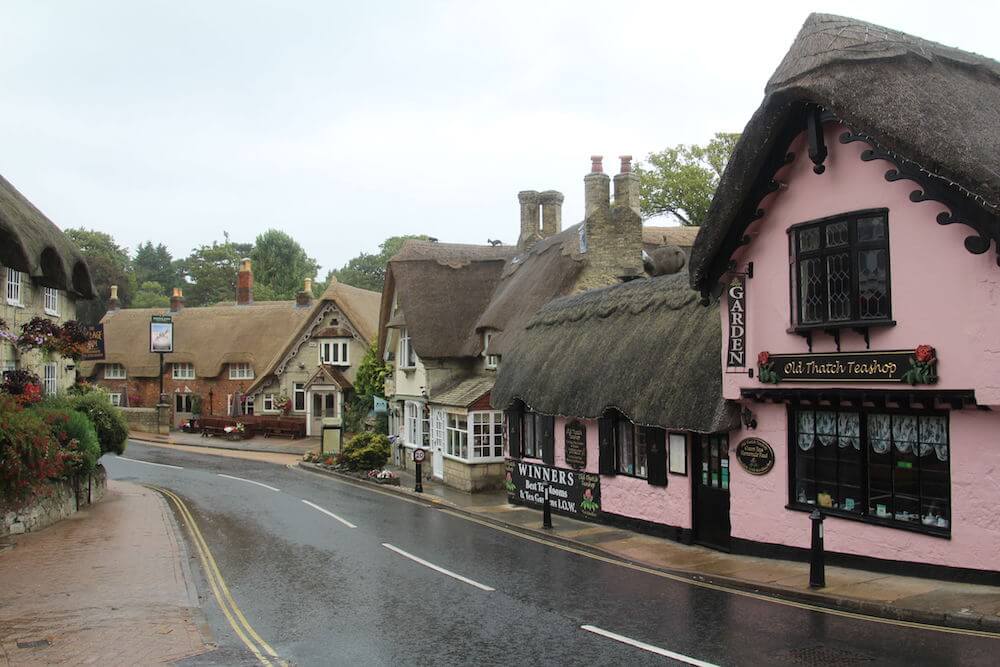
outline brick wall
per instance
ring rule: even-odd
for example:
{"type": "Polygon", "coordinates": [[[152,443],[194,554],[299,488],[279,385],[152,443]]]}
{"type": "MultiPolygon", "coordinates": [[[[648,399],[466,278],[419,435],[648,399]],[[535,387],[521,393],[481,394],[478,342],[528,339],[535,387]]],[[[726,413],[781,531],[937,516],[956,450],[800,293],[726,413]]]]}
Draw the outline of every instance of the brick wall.
{"type": "MultiPolygon", "coordinates": [[[[178,393],[188,393],[200,395],[202,399],[202,414],[226,415],[227,406],[227,394],[244,393],[254,380],[230,380],[227,366],[217,378],[199,378],[184,380],[172,379],[169,364],[164,376],[163,388],[168,398],[173,413],[173,394],[178,393]]],[[[114,380],[104,379],[102,370],[96,384],[110,392],[128,394],[128,407],[138,407],[151,408],[157,405],[159,398],[159,380],[155,378],[131,378],[124,380],[114,380]]]]}

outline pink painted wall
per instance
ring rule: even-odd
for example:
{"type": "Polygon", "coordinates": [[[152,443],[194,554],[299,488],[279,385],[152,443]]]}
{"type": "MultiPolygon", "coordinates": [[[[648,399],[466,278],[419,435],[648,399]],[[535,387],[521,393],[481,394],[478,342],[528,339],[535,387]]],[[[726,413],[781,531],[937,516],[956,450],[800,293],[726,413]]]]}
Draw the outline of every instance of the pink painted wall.
{"type": "MultiPolygon", "coordinates": [[[[791,145],[797,159],[779,172],[776,179],[789,185],[762,202],[766,215],[748,230],[753,241],[735,256],[741,268],[753,260],[755,277],[747,282],[747,362],[754,365],[758,352],[795,353],[808,352],[804,338],[785,332],[790,322],[789,250],[787,228],[793,224],[865,208],[888,207],[892,312],[896,327],[871,330],[871,350],[908,349],[927,343],[938,349],[938,389],[973,389],[980,404],[1000,406],[1000,273],[994,252],[972,256],[962,244],[971,231],[963,225],[940,226],[934,218],[945,208],[934,202],[912,203],[907,196],[917,186],[911,181],[886,182],[883,175],[893,165],[884,161],[862,162],[859,157],[866,143],[840,144],[841,125],[829,124],[824,131],[830,153],[825,174],[813,174],[802,135],[791,145]]],[[[952,509],[951,540],[833,517],[826,520],[825,545],[830,551],[967,568],[1000,570],[1000,515],[995,510],[1000,493],[1000,413],[969,410],[950,412],[952,509]]],[[[808,548],[809,524],[806,513],[784,509],[788,501],[788,443],[785,406],[751,404],[759,425],[755,431],[737,432],[731,435],[732,446],[750,435],[768,440],[776,452],[775,468],[759,478],[748,474],[737,464],[732,465],[731,516],[733,537],[808,548]]],[[[739,400],[741,387],[766,387],[742,374],[723,374],[724,396],[739,400]]],[[[841,337],[842,351],[864,351],[862,336],[847,330],[841,337]]],[[[813,338],[815,352],[836,351],[832,337],[817,332],[813,338]]],[[[901,389],[900,384],[863,384],[868,388],[901,389]]],[[[795,383],[794,388],[851,386],[795,383]]],[[[723,332],[728,328],[726,308],[722,308],[723,332]]]]}
{"type": "MultiPolygon", "coordinates": [[[[602,475],[600,484],[602,511],[619,515],[682,528],[691,528],[691,500],[690,477],[669,474],[667,487],[651,486],[646,480],[620,475],[602,475]]],[[[581,420],[587,427],[587,472],[597,473],[599,468],[598,426],[596,420],[581,420]]],[[[565,425],[569,419],[558,416],[555,421],[555,466],[567,468],[565,461],[565,425]]],[[[690,468],[690,436],[688,442],[688,463],[690,468]]]]}
{"type": "MultiPolygon", "coordinates": [[[[743,269],[748,261],[754,261],[754,278],[747,281],[747,339],[748,363],[755,363],[757,353],[764,350],[774,353],[807,353],[806,339],[786,332],[790,323],[788,226],[835,214],[870,208],[888,207],[892,312],[896,327],[871,329],[871,350],[912,349],[921,344],[931,344],[938,350],[939,389],[974,389],[979,404],[1000,405],[1000,296],[1000,272],[994,251],[972,256],[962,243],[972,230],[964,225],[938,225],[935,218],[945,207],[933,202],[912,203],[907,196],[917,186],[911,181],[886,182],[883,174],[894,165],[885,161],[862,162],[859,154],[869,146],[861,141],[845,145],[838,142],[844,126],[828,123],[825,134],[829,153],[824,174],[814,175],[802,134],[791,145],[797,159],[777,173],[777,179],[789,186],[767,197],[761,205],[767,214],[748,229],[752,242],[733,255],[743,269]]],[[[738,399],[740,386],[761,387],[759,382],[737,374],[724,374],[724,397],[738,399]]],[[[864,351],[866,346],[861,335],[847,329],[841,336],[842,351],[864,351]]],[[[837,350],[831,336],[816,332],[813,338],[815,353],[837,350]]],[[[899,384],[863,384],[867,387],[899,388],[899,384]]],[[[728,315],[722,307],[723,331],[727,331],[728,315]]]]}
{"type": "MultiPolygon", "coordinates": [[[[1000,515],[996,510],[1000,489],[1000,450],[996,434],[1000,432],[1000,414],[965,409],[950,414],[950,461],[952,496],[951,539],[827,516],[824,536],[826,550],[889,559],[979,569],[1000,570],[1000,515]]],[[[742,438],[752,436],[767,440],[775,450],[776,460],[773,470],[764,476],[749,475],[737,462],[731,465],[731,519],[733,536],[755,541],[808,548],[810,544],[810,523],[806,512],[785,509],[788,499],[788,460],[785,406],[772,404],[755,404],[753,408],[759,427],[753,431],[736,431],[731,436],[731,451],[742,438]]]]}

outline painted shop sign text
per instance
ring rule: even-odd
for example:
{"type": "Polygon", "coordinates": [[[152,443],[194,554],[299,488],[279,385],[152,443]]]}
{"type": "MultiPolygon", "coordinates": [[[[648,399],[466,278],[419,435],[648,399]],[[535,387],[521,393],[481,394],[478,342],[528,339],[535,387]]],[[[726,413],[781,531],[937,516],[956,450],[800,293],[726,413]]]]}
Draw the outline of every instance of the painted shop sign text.
{"type": "Polygon", "coordinates": [[[564,436],[564,454],[566,464],[572,468],[581,469],[585,468],[587,460],[586,427],[583,423],[578,420],[572,420],[565,425],[564,436]]]}
{"type": "Polygon", "coordinates": [[[932,384],[937,381],[936,366],[937,360],[933,347],[923,345],[914,350],[788,354],[772,354],[762,351],[758,356],[758,377],[761,383],[775,384],[782,382],[896,382],[912,384],[932,384]]]}
{"type": "Polygon", "coordinates": [[[728,340],[727,367],[746,367],[746,324],[745,320],[746,310],[745,276],[735,276],[728,287],[728,319],[729,323],[728,340]]]}
{"type": "Polygon", "coordinates": [[[775,461],[775,454],[773,448],[765,441],[758,438],[752,437],[741,440],[736,449],[736,456],[743,468],[749,473],[755,475],[764,475],[773,468],[775,461]]]}
{"type": "Polygon", "coordinates": [[[550,503],[553,510],[583,518],[595,518],[600,510],[600,480],[599,475],[510,459],[506,459],[505,485],[510,503],[542,507],[544,500],[545,488],[548,487],[550,503]]]}

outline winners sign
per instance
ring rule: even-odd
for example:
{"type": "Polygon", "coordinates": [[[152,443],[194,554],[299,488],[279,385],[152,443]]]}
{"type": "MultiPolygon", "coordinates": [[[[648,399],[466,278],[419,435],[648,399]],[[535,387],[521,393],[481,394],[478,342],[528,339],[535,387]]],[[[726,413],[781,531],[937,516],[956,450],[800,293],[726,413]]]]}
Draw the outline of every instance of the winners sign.
{"type": "Polygon", "coordinates": [[[746,309],[745,276],[735,276],[728,287],[728,340],[727,367],[737,367],[742,368],[746,366],[746,309]]]}
{"type": "Polygon", "coordinates": [[[545,488],[549,488],[549,498],[552,510],[581,518],[595,518],[600,511],[600,480],[599,475],[510,459],[506,459],[505,485],[510,503],[540,507],[544,504],[545,488]]]}

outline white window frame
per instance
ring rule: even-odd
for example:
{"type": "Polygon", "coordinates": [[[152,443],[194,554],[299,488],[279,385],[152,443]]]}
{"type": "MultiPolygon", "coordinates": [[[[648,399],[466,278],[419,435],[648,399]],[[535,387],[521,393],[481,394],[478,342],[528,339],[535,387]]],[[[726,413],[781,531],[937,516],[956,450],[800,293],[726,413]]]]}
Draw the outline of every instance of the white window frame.
{"type": "Polygon", "coordinates": [[[226,417],[232,417],[233,398],[233,394],[227,394],[227,400],[226,417]]]}
{"type": "Polygon", "coordinates": [[[118,380],[127,379],[127,372],[124,365],[115,363],[113,364],[106,364],[104,367],[104,379],[109,380],[118,380]]]}
{"type": "Polygon", "coordinates": [[[485,368],[489,370],[497,370],[500,361],[500,357],[501,356],[489,353],[489,346],[493,336],[492,332],[485,332],[483,335],[483,354],[485,358],[485,368]]]}
{"type": "Polygon", "coordinates": [[[172,379],[178,380],[195,379],[195,371],[193,363],[185,362],[171,362],[171,375],[172,379]]]}
{"type": "Polygon", "coordinates": [[[229,379],[254,379],[254,370],[252,364],[248,362],[229,363],[229,379]]]}
{"type": "Polygon", "coordinates": [[[11,268],[7,268],[6,273],[6,301],[8,305],[17,306],[23,306],[24,302],[23,285],[24,287],[23,273],[17,270],[11,268]]]}
{"type": "Polygon", "coordinates": [[[275,396],[273,393],[263,394],[262,405],[262,411],[275,411],[274,402],[275,396]]]}
{"type": "Polygon", "coordinates": [[[469,414],[470,444],[470,461],[497,461],[503,459],[503,411],[474,411],[469,414]],[[488,453],[484,455],[477,454],[476,450],[484,447],[488,453]],[[485,432],[477,433],[476,427],[480,425],[485,426],[485,432]],[[485,437],[485,444],[479,441],[485,437]]]}
{"type": "Polygon", "coordinates": [[[470,460],[469,453],[470,427],[469,415],[465,413],[446,412],[446,442],[445,453],[450,457],[462,460],[470,460]]]}
{"type": "Polygon", "coordinates": [[[306,411],[307,406],[306,397],[305,383],[293,383],[292,411],[300,413],[306,411]],[[297,408],[298,398],[301,395],[302,403],[302,408],[297,408]]]}
{"type": "Polygon", "coordinates": [[[59,316],[59,290],[54,288],[45,287],[43,301],[44,312],[49,315],[55,316],[59,316]]]}
{"type": "Polygon", "coordinates": [[[253,396],[245,396],[243,408],[243,414],[251,416],[255,414],[255,400],[253,396]]]}
{"type": "Polygon", "coordinates": [[[350,366],[349,355],[349,338],[336,338],[334,339],[324,339],[319,341],[319,362],[322,364],[338,366],[350,366]]]}
{"type": "Polygon", "coordinates": [[[415,401],[406,401],[404,405],[404,431],[403,433],[404,443],[413,447],[420,447],[422,444],[422,419],[423,405],[415,401]]]}
{"type": "Polygon", "coordinates": [[[45,363],[43,369],[43,393],[48,396],[55,396],[58,392],[58,378],[57,363],[45,363]]]}
{"type": "Polygon", "coordinates": [[[400,331],[399,367],[403,369],[412,369],[416,368],[417,356],[412,346],[412,340],[407,329],[403,327],[400,331]]]}
{"type": "Polygon", "coordinates": [[[109,393],[109,398],[112,405],[117,407],[121,407],[122,401],[122,393],[117,392],[109,393]]]}

